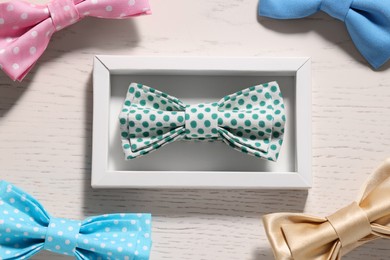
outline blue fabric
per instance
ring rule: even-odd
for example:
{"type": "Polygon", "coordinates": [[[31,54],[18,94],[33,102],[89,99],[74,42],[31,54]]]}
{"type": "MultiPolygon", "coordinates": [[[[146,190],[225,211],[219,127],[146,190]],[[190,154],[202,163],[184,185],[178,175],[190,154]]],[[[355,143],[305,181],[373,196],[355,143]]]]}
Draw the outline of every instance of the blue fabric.
{"type": "Polygon", "coordinates": [[[145,260],[149,259],[151,243],[151,214],[114,214],[92,217],[82,221],[71,220],[51,217],[45,210],[40,203],[31,196],[14,186],[4,181],[0,181],[0,259],[5,260],[28,259],[42,250],[47,250],[57,253],[71,256],[81,260],[118,259],[139,260],[145,260]]]}
{"type": "Polygon", "coordinates": [[[353,41],[357,48],[369,63],[376,69],[383,65],[390,57],[390,0],[308,0],[260,0],[259,9],[259,15],[272,18],[281,19],[295,19],[309,16],[321,10],[335,18],[345,22],[348,31],[353,41]]]}

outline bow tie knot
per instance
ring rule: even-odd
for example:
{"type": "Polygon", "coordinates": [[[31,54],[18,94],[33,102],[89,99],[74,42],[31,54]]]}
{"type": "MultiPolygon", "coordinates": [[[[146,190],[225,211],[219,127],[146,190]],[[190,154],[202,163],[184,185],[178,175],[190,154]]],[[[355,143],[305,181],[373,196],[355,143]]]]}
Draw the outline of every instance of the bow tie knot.
{"type": "Polygon", "coordinates": [[[215,139],[219,139],[218,130],[218,112],[218,103],[214,102],[215,103],[205,103],[194,105],[190,105],[186,106],[185,111],[185,118],[186,138],[191,139],[208,138],[215,139]]]}
{"type": "Polygon", "coordinates": [[[353,2],[353,0],[322,0],[320,7],[320,11],[321,10],[325,12],[331,16],[342,21],[345,21],[345,19],[350,8],[353,2]]]}
{"type": "Polygon", "coordinates": [[[76,22],[80,19],[80,16],[78,11],[75,5],[73,0],[55,0],[48,4],[48,8],[52,22],[56,30],[57,31],[58,31],[66,27],[71,25],[76,22]]]}
{"type": "Polygon", "coordinates": [[[341,209],[326,218],[336,233],[341,243],[342,247],[346,247],[350,245],[359,241],[372,233],[371,225],[366,213],[365,214],[364,210],[355,202],[348,206],[341,209]]]}
{"type": "Polygon", "coordinates": [[[79,232],[81,224],[80,221],[64,219],[60,218],[51,218],[47,229],[44,246],[44,249],[56,253],[66,255],[74,255],[75,250],[77,246],[77,240],[79,236],[79,232]]]}

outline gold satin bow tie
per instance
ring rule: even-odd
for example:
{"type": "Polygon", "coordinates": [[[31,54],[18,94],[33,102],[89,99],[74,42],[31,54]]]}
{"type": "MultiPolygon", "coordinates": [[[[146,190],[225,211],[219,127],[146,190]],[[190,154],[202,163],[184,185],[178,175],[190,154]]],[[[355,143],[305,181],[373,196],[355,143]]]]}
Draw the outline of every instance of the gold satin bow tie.
{"type": "Polygon", "coordinates": [[[388,159],[370,176],[364,188],[364,192],[357,201],[352,203],[346,207],[327,217],[323,218],[303,214],[283,213],[277,213],[264,216],[263,220],[267,235],[273,249],[276,260],[283,260],[291,259],[298,260],[332,260],[341,259],[342,256],[364,243],[379,238],[390,238],[390,159],[388,159]]]}

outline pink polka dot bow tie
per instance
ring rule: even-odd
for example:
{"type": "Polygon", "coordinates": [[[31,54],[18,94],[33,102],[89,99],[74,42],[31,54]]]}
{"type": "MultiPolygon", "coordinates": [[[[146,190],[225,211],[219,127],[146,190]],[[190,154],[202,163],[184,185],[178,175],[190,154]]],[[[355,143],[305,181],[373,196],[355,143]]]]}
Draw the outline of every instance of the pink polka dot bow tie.
{"type": "Polygon", "coordinates": [[[53,33],[73,24],[87,16],[116,19],[121,19],[150,13],[150,8],[148,0],[54,0],[46,5],[35,5],[21,1],[12,1],[4,3],[0,3],[0,64],[4,72],[8,74],[12,79],[21,81],[42,54],[47,47],[53,33]]]}

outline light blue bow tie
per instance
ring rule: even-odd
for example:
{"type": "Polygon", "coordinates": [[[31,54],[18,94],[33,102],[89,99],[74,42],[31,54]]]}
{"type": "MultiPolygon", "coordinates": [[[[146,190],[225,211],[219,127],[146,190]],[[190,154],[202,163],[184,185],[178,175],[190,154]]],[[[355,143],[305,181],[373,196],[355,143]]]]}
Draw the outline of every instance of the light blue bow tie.
{"type": "Polygon", "coordinates": [[[260,0],[259,9],[259,15],[279,19],[290,19],[301,18],[312,15],[320,10],[325,12],[333,17],[345,22],[346,26],[353,41],[357,48],[365,58],[374,68],[378,68],[384,64],[390,57],[390,0],[297,0],[260,0]]]}
{"type": "Polygon", "coordinates": [[[40,251],[45,250],[65,255],[73,256],[77,259],[84,260],[114,259],[145,260],[149,258],[151,242],[150,234],[151,230],[150,222],[151,218],[150,214],[115,214],[90,217],[83,221],[71,220],[51,217],[45,210],[39,202],[29,195],[11,184],[0,180],[0,259],[5,260],[28,259],[40,251]]]}

